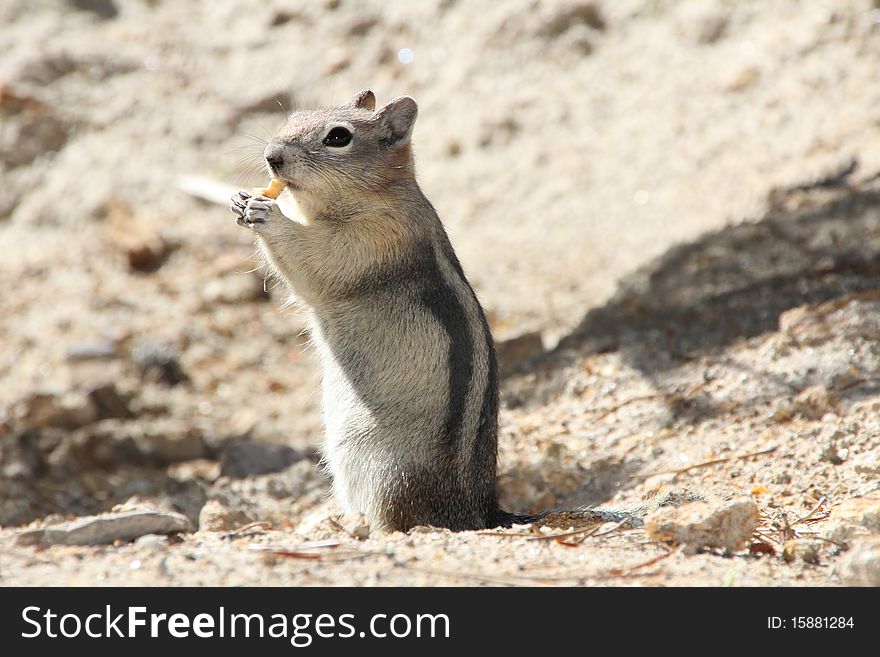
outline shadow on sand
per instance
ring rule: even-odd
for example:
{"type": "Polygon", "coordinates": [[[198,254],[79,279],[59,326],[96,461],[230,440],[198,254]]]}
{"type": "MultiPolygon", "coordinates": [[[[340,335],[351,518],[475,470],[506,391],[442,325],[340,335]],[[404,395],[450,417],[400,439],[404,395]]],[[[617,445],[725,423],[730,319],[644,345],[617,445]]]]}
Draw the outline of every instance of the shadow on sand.
{"type": "MultiPolygon", "coordinates": [[[[732,225],[674,248],[620,282],[617,294],[604,305],[588,311],[574,330],[551,351],[522,364],[516,371],[535,373],[539,379],[553,380],[549,373],[589,354],[618,351],[626,365],[639,371],[666,402],[670,424],[693,423],[730,412],[730,405],[717,407],[711,398],[698,392],[681,395],[675,370],[690,361],[723,359],[725,349],[737,341],[778,330],[780,314],[795,307],[828,301],[867,290],[880,289],[880,174],[856,184],[848,181],[855,168],[854,162],[835,176],[772,193],[765,214],[757,221],[732,225]]],[[[635,483],[627,476],[639,470],[642,463],[610,461],[598,472],[584,470],[568,474],[583,477],[586,483],[566,502],[591,505],[603,503],[619,489],[635,483]]],[[[531,472],[520,469],[504,473],[503,481],[538,476],[549,464],[541,463],[531,472]]],[[[554,387],[528,403],[544,403],[560,391],[554,387]]],[[[797,380],[784,382],[792,394],[811,384],[797,380]]],[[[877,391],[863,386],[846,394],[853,397],[877,391]]],[[[769,376],[755,367],[758,376],[769,376]]]]}

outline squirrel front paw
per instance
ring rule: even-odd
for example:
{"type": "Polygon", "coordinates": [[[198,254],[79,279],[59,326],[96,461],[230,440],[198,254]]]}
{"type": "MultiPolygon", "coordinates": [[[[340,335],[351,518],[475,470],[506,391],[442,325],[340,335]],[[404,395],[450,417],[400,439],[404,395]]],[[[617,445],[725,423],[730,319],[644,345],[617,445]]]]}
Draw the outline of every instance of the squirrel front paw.
{"type": "Polygon", "coordinates": [[[241,190],[231,198],[230,210],[237,215],[237,223],[242,226],[257,230],[265,227],[276,221],[284,218],[283,214],[275,201],[267,197],[261,196],[254,196],[248,192],[241,190]]]}

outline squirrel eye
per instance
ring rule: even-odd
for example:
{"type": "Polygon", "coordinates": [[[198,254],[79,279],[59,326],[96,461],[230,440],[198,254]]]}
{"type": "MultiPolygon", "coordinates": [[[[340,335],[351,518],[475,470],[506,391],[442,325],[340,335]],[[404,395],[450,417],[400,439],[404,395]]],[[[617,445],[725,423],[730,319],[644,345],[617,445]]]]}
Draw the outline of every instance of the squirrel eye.
{"type": "Polygon", "coordinates": [[[345,127],[335,127],[327,134],[323,140],[323,144],[329,147],[340,148],[349,144],[352,139],[352,135],[345,127]]]}

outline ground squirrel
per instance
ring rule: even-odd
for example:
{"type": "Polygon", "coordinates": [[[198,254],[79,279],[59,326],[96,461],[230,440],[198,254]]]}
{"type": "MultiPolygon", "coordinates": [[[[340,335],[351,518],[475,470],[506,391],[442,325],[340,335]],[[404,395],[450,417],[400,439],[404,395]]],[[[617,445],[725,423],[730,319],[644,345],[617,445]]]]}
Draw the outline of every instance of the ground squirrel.
{"type": "Polygon", "coordinates": [[[375,526],[402,531],[417,525],[433,525],[459,530],[507,525],[521,517],[499,510],[496,495],[498,389],[495,347],[485,315],[463,271],[437,213],[416,182],[410,139],[418,109],[411,97],[398,97],[375,112],[375,94],[364,90],[339,108],[294,112],[280,133],[267,145],[264,155],[272,176],[284,182],[300,211],[295,219],[286,218],[274,200],[242,191],[233,196],[231,208],[239,224],[253,230],[270,268],[289,286],[296,300],[305,308],[311,337],[321,361],[323,418],[326,432],[324,459],[332,479],[333,494],[347,512],[362,512],[375,526]]]}

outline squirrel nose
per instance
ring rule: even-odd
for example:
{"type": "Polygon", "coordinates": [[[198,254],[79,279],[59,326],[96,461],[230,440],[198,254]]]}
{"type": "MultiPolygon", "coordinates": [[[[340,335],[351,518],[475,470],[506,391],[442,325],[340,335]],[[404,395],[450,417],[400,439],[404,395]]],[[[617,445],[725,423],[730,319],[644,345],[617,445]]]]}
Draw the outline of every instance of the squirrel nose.
{"type": "Polygon", "coordinates": [[[274,171],[276,171],[282,167],[284,163],[283,148],[282,144],[271,143],[265,148],[264,157],[270,168],[274,171]]]}

